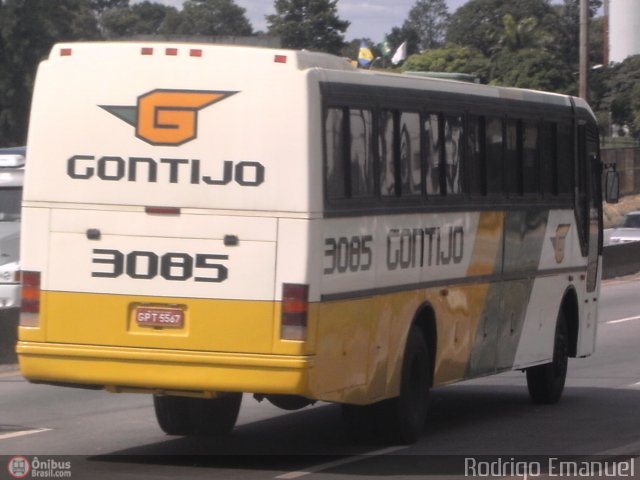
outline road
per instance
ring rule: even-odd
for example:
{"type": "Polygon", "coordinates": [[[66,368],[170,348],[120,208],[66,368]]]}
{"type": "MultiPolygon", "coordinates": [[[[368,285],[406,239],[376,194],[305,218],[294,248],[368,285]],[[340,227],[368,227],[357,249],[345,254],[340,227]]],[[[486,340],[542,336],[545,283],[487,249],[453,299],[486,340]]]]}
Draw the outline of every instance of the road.
{"type": "MultiPolygon", "coordinates": [[[[640,280],[608,281],[602,288],[597,353],[588,358],[570,360],[568,383],[562,401],[556,406],[536,406],[529,401],[523,373],[513,372],[433,390],[428,429],[418,443],[409,447],[350,444],[342,429],[339,407],[323,403],[292,414],[245,396],[238,426],[233,436],[226,440],[168,437],[157,426],[149,397],[144,395],[116,394],[28,384],[15,370],[5,367],[0,373],[0,455],[20,455],[70,459],[73,478],[132,478],[284,479],[403,478],[429,473],[445,473],[434,467],[434,456],[525,455],[571,455],[640,456],[640,347],[640,301],[637,296],[640,280]]],[[[640,477],[640,460],[636,458],[636,476],[640,477]]],[[[6,471],[4,466],[0,466],[0,479],[6,471]]]]}

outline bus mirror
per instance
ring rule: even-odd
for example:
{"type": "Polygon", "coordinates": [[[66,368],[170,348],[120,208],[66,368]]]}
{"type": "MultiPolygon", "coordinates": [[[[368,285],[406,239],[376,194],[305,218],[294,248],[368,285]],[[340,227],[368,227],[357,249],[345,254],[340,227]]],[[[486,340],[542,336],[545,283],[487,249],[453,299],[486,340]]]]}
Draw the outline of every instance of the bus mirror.
{"type": "Polygon", "coordinates": [[[620,189],[620,184],[619,173],[616,171],[607,171],[605,179],[606,191],[606,203],[618,203],[619,199],[620,189]]]}

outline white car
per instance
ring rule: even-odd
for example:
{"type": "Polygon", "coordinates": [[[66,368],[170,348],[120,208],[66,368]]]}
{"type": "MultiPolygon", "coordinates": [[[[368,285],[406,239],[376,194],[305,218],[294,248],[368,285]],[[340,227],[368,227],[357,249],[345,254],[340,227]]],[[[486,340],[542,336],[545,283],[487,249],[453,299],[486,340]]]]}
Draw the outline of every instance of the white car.
{"type": "Polygon", "coordinates": [[[625,215],[622,226],[614,229],[610,236],[609,244],[613,245],[638,241],[640,241],[640,211],[632,211],[625,215]]]}
{"type": "Polygon", "coordinates": [[[21,147],[0,149],[0,310],[20,307],[20,274],[19,259],[21,206],[25,158],[25,148],[21,147]]]}

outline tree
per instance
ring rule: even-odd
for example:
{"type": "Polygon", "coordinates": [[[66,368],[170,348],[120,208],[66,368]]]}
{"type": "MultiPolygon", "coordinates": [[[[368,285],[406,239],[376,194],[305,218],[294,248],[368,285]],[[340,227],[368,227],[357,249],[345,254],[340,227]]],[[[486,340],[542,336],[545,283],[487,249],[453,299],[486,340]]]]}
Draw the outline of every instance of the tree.
{"type": "Polygon", "coordinates": [[[394,27],[390,33],[386,37],[390,47],[392,54],[403,42],[407,42],[407,55],[409,56],[420,52],[418,33],[414,30],[403,26],[402,28],[394,27]]]}
{"type": "Polygon", "coordinates": [[[238,5],[232,0],[188,0],[183,4],[183,9],[180,13],[180,23],[175,33],[187,35],[228,36],[248,36],[253,33],[253,29],[245,14],[246,10],[238,5]]]}
{"type": "Polygon", "coordinates": [[[409,12],[408,16],[403,25],[403,30],[415,32],[418,40],[418,46],[419,51],[430,49],[438,48],[443,45],[448,24],[450,17],[445,0],[417,0],[409,12]]]}
{"type": "Polygon", "coordinates": [[[274,5],[276,13],[266,17],[268,26],[268,33],[281,38],[283,47],[287,48],[316,50],[335,54],[339,54],[344,46],[344,35],[350,23],[339,18],[337,11],[337,0],[275,0],[274,5]]]}
{"type": "Polygon", "coordinates": [[[600,117],[609,116],[612,124],[628,127],[635,139],[640,137],[640,89],[636,80],[640,77],[640,54],[626,58],[622,63],[616,64],[597,72],[598,88],[594,93],[599,93],[591,101],[593,108],[598,112],[600,117]]]}
{"type": "Polygon", "coordinates": [[[491,83],[501,85],[564,93],[568,93],[575,83],[570,68],[565,65],[557,55],[542,48],[525,48],[515,51],[503,50],[492,59],[493,69],[493,79],[491,83]]]}
{"type": "Polygon", "coordinates": [[[125,6],[110,8],[104,11],[99,17],[103,36],[107,38],[118,38],[129,37],[137,35],[146,35],[167,34],[172,33],[177,29],[175,23],[179,23],[179,14],[177,9],[146,0],[140,3],[137,3],[131,6],[125,6]]]}
{"type": "Polygon", "coordinates": [[[39,62],[47,56],[54,43],[62,41],[85,40],[98,39],[99,35],[96,20],[89,0],[6,0],[0,4],[0,43],[2,47],[2,67],[0,81],[0,142],[3,146],[21,144],[25,143],[32,91],[36,70],[39,62]]]}
{"type": "Polygon", "coordinates": [[[503,19],[504,31],[500,40],[500,46],[511,51],[516,51],[524,48],[541,47],[550,42],[548,36],[547,38],[539,32],[537,19],[533,17],[527,17],[517,21],[512,14],[506,14],[503,19]]]}
{"type": "Polygon", "coordinates": [[[550,32],[556,32],[560,28],[558,16],[547,0],[531,0],[514,2],[513,0],[470,0],[456,11],[451,17],[446,37],[448,42],[475,47],[489,58],[494,54],[501,39],[505,38],[505,17],[509,14],[517,26],[523,19],[534,19],[537,23],[535,32],[530,32],[536,35],[546,35],[550,32]]]}
{"type": "Polygon", "coordinates": [[[404,71],[421,71],[438,72],[463,73],[475,75],[485,82],[488,78],[490,73],[490,61],[478,50],[472,47],[466,47],[452,44],[448,44],[444,47],[439,49],[429,50],[408,57],[402,68],[404,71]]]}
{"type": "MultiPolygon", "coordinates": [[[[555,7],[560,21],[559,28],[556,32],[556,48],[562,56],[564,62],[573,65],[573,69],[577,72],[579,61],[580,29],[580,0],[564,0],[563,4],[555,7]]],[[[603,54],[602,35],[602,21],[590,24],[589,47],[589,55],[592,63],[602,63],[603,54]]],[[[589,0],[589,9],[590,17],[593,18],[602,4],[602,0],[589,0]]]]}
{"type": "Polygon", "coordinates": [[[98,15],[100,15],[108,9],[129,7],[129,0],[90,0],[90,5],[92,10],[98,15]]]}

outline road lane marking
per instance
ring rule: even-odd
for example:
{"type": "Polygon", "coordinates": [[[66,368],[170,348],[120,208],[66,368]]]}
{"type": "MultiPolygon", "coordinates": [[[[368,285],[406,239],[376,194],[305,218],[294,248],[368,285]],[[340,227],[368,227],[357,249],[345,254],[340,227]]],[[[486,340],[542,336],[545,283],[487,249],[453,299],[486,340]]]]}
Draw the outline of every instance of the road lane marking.
{"type": "Polygon", "coordinates": [[[41,428],[39,429],[35,429],[18,431],[2,434],[0,434],[0,440],[4,440],[28,435],[46,432],[52,430],[48,428],[41,428]]]}
{"type": "Polygon", "coordinates": [[[640,316],[633,316],[635,317],[630,317],[614,320],[608,321],[604,323],[608,324],[615,324],[627,322],[631,321],[640,320],[640,316]]]}
{"type": "Polygon", "coordinates": [[[276,480],[292,480],[340,466],[364,460],[365,458],[385,455],[408,448],[404,446],[397,446],[360,454],[355,456],[349,457],[334,461],[312,466],[304,470],[290,472],[274,477],[276,480]]]}
{"type": "Polygon", "coordinates": [[[18,369],[10,369],[12,370],[8,370],[4,371],[0,370],[0,378],[6,378],[20,375],[20,370],[18,369]]]}

